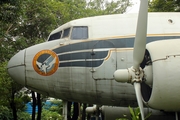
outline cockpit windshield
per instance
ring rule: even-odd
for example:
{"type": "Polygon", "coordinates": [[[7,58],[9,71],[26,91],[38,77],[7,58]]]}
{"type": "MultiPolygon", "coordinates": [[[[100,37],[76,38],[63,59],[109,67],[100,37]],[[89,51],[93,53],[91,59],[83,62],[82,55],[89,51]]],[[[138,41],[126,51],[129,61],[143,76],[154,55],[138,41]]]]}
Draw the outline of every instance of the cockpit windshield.
{"type": "Polygon", "coordinates": [[[74,27],[70,27],[63,30],[61,28],[61,31],[51,34],[48,40],[49,41],[55,40],[63,38],[70,38],[72,40],[77,40],[88,39],[88,27],[86,26],[72,26],[74,27]]]}
{"type": "Polygon", "coordinates": [[[48,40],[48,41],[57,40],[55,39],[60,39],[61,37],[62,31],[55,33],[50,36],[48,40]]]}
{"type": "Polygon", "coordinates": [[[64,30],[62,38],[68,37],[70,32],[70,28],[68,28],[64,30]]]}
{"type": "Polygon", "coordinates": [[[88,27],[86,26],[74,26],[72,29],[71,38],[72,40],[81,39],[88,39],[88,27]]]}

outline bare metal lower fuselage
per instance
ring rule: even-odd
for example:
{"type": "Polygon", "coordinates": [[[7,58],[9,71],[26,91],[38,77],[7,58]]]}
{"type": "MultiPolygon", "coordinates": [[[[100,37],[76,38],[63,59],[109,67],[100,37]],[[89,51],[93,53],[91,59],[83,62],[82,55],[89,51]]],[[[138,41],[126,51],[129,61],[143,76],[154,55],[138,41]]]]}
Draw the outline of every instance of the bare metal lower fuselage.
{"type": "MultiPolygon", "coordinates": [[[[119,39],[97,40],[81,41],[71,42],[73,41],[66,42],[66,44],[62,46],[58,44],[62,41],[58,40],[37,45],[26,49],[25,56],[25,69],[26,73],[25,80],[25,84],[28,88],[53,97],[60,98],[64,100],[74,101],[78,102],[96,104],[105,105],[122,106],[126,106],[130,105],[132,106],[136,105],[136,100],[133,85],[126,83],[120,83],[116,82],[113,78],[113,74],[117,69],[126,68],[132,66],[132,57],[133,49],[132,49],[134,38],[119,39]],[[34,61],[35,55],[37,55],[37,51],[41,51],[45,50],[44,48],[48,49],[55,52],[58,57],[59,61],[59,66],[56,72],[49,76],[38,74],[34,69],[32,65],[34,61]]],[[[157,41],[162,38],[156,37],[148,37],[147,42],[157,41]]],[[[163,35],[163,39],[169,39],[169,35],[167,38],[163,35]]],[[[40,71],[43,72],[43,70],[40,71]]]]}
{"type": "MultiPolygon", "coordinates": [[[[95,104],[121,106],[136,105],[136,100],[133,86],[130,84],[118,83],[113,79],[113,75],[114,71],[118,68],[124,68],[128,67],[132,65],[132,59],[131,59],[133,48],[124,48],[120,49],[114,48],[103,48],[103,45],[101,48],[78,50],[68,51],[61,53],[56,53],[59,57],[59,67],[57,71],[53,75],[47,76],[43,76],[36,73],[32,66],[32,62],[35,54],[34,52],[35,48],[34,47],[26,49],[26,59],[25,57],[26,65],[26,87],[47,95],[57,98],[59,98],[70,101],[74,101],[78,102],[95,104]],[[72,54],[77,54],[78,52],[81,57],[84,52],[89,54],[90,56],[89,58],[85,57],[80,59],[72,60],[72,54]],[[104,51],[108,54],[99,58],[96,55],[95,60],[93,57],[100,51],[104,51]],[[69,60],[61,61],[61,57],[64,54],[71,54],[69,60]],[[79,65],[72,65],[73,61],[80,61],[79,65]],[[89,64],[88,67],[81,65],[82,62],[85,62],[84,65],[89,64]],[[62,66],[65,62],[70,64],[66,66],[62,66]],[[92,61],[97,61],[103,61],[99,64],[92,61]],[[99,65],[93,65],[91,64],[97,64],[99,65]]],[[[54,41],[52,42],[47,42],[42,45],[42,48],[40,44],[38,47],[39,50],[36,47],[36,51],[43,51],[45,44],[48,44],[49,50],[55,47],[59,41],[54,41]]],[[[75,44],[77,43],[72,43],[75,44]]]]}

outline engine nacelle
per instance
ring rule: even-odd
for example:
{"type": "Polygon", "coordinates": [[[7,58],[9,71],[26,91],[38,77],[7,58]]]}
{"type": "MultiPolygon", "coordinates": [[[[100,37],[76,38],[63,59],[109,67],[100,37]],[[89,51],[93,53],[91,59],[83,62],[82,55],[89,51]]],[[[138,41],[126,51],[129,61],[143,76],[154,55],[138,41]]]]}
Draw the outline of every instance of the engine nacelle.
{"type": "MultiPolygon", "coordinates": [[[[152,62],[152,77],[153,75],[152,89],[150,88],[153,91],[148,92],[144,91],[142,92],[146,92],[144,97],[143,95],[146,105],[147,105],[152,108],[167,111],[180,111],[180,39],[175,39],[177,40],[167,40],[152,42],[147,44],[146,48],[148,51],[150,55],[152,62]],[[146,97],[145,99],[145,96],[149,96],[148,98],[146,97]]],[[[144,73],[147,74],[149,73],[144,73]]]]}

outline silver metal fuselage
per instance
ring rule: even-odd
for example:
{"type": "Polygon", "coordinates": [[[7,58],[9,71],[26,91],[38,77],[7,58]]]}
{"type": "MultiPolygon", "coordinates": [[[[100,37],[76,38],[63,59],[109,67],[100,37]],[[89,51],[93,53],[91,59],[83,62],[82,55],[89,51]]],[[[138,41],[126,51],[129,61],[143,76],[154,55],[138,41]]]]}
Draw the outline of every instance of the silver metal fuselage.
{"type": "MultiPolygon", "coordinates": [[[[127,106],[129,105],[134,106],[137,104],[133,86],[127,83],[119,83],[114,80],[113,76],[114,72],[118,69],[123,69],[131,67],[133,63],[133,49],[137,16],[133,15],[132,19],[128,14],[126,20],[122,17],[119,19],[120,25],[119,27],[111,18],[109,32],[115,33],[117,27],[117,31],[121,31],[118,36],[114,34],[103,37],[99,36],[91,38],[87,40],[81,40],[61,39],[42,43],[28,48],[20,52],[12,58],[8,65],[8,69],[11,74],[16,81],[22,84],[28,88],[43,94],[57,98],[65,100],[86,103],[103,105],[122,106],[127,106]],[[40,67],[33,66],[37,61],[41,55],[45,54],[45,50],[54,52],[58,58],[59,61],[57,70],[52,71],[49,75],[43,75],[40,71],[36,70],[40,67]],[[111,27],[114,25],[116,27],[111,27]],[[38,52],[43,51],[42,53],[38,52]]],[[[174,39],[180,38],[180,34],[179,29],[180,28],[179,13],[175,13],[161,14],[154,13],[149,15],[147,42],[151,42],[159,40],[163,40],[174,39]],[[174,20],[172,24],[170,20],[174,20]]],[[[89,36],[94,34],[92,33],[98,30],[93,28],[93,26],[88,26],[92,29],[89,30],[89,36]]],[[[99,35],[103,35],[103,30],[106,24],[102,23],[102,25],[98,25],[103,28],[100,30],[99,35]]],[[[44,72],[48,72],[48,66],[44,69],[46,70],[40,69],[44,72]]],[[[39,61],[45,61],[44,59],[39,61]]],[[[50,57],[45,57],[48,59],[50,57]]]]}
{"type": "MultiPolygon", "coordinates": [[[[92,103],[114,105],[121,105],[126,103],[126,105],[130,103],[134,104],[135,100],[136,102],[133,86],[129,84],[122,84],[118,83],[113,79],[113,75],[114,71],[118,68],[126,68],[127,64],[129,66],[133,65],[131,59],[132,53],[132,48],[127,50],[125,48],[120,50],[119,55],[117,55],[116,48],[95,49],[94,52],[95,56],[98,51],[106,51],[107,55],[103,58],[98,59],[102,59],[103,63],[97,67],[92,65],[88,67],[80,65],[93,64],[100,64],[94,59],[83,59],[83,61],[80,61],[79,66],[72,66],[69,59],[69,65],[62,67],[63,61],[61,64],[61,57],[59,57],[59,68],[53,75],[49,76],[42,76],[34,72],[32,65],[33,58],[36,53],[37,47],[36,49],[32,48],[34,47],[26,49],[26,59],[25,57],[26,65],[26,86],[30,89],[34,89],[34,91],[44,92],[49,96],[66,100],[82,102],[87,103],[92,103]],[[121,60],[117,59],[121,56],[121,60]]],[[[73,52],[78,53],[82,55],[84,51],[88,55],[86,56],[91,56],[93,49],[85,50],[69,51],[64,54],[72,56],[73,52]]],[[[49,47],[49,44],[56,45],[60,42],[58,41],[51,41],[53,42],[46,43],[49,47]]],[[[39,51],[44,49],[44,44],[38,45],[39,51]]],[[[62,53],[60,53],[62,57],[62,53]]]]}

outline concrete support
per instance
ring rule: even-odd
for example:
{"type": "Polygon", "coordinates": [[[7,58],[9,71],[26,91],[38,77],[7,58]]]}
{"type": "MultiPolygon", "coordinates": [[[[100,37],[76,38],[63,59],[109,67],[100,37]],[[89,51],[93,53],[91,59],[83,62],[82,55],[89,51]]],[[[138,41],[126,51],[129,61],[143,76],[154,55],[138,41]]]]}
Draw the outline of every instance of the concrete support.
{"type": "Polygon", "coordinates": [[[62,113],[64,120],[69,120],[67,119],[68,113],[68,102],[67,101],[63,101],[63,115],[62,113]]]}
{"type": "Polygon", "coordinates": [[[178,112],[175,112],[175,116],[176,120],[178,120],[178,112]]]}

